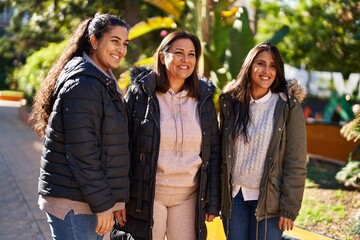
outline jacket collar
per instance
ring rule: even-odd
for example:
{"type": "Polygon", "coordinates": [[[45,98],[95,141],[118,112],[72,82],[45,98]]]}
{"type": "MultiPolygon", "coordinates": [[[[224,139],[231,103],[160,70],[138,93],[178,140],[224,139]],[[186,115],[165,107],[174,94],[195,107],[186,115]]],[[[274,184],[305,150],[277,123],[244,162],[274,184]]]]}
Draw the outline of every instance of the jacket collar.
{"type": "Polygon", "coordinates": [[[91,63],[82,57],[75,57],[69,61],[65,66],[61,74],[61,76],[59,80],[68,79],[73,76],[81,74],[82,75],[92,77],[99,79],[105,83],[105,80],[110,78],[111,77],[107,75],[96,67],[91,63]]]}
{"type": "Polygon", "coordinates": [[[54,93],[58,93],[57,92],[61,87],[65,81],[75,76],[80,75],[91,77],[93,77],[97,79],[103,83],[105,86],[107,81],[113,80],[115,80],[110,78],[110,77],[106,75],[92,64],[84,59],[83,57],[75,57],[69,61],[65,66],[60,75],[58,80],[57,81],[56,87],[54,93]]]}
{"type": "Polygon", "coordinates": [[[155,90],[156,82],[155,74],[152,70],[151,68],[145,67],[133,67],[130,71],[130,78],[132,83],[136,83],[142,86],[143,90],[149,95],[151,95],[153,94],[155,90]]]}
{"type": "Polygon", "coordinates": [[[250,94],[250,99],[251,97],[250,103],[252,103],[260,104],[264,103],[270,99],[272,95],[272,91],[269,89],[268,93],[264,95],[264,96],[260,98],[255,100],[250,94]]]}
{"type": "Polygon", "coordinates": [[[82,57],[87,61],[94,65],[95,67],[107,76],[113,79],[115,79],[115,77],[112,71],[110,70],[112,69],[108,69],[107,72],[103,71],[85,52],[84,51],[82,57]]]}
{"type": "Polygon", "coordinates": [[[200,84],[200,93],[199,102],[201,102],[208,98],[210,96],[214,94],[216,89],[212,82],[210,80],[203,78],[199,80],[200,84]]]}

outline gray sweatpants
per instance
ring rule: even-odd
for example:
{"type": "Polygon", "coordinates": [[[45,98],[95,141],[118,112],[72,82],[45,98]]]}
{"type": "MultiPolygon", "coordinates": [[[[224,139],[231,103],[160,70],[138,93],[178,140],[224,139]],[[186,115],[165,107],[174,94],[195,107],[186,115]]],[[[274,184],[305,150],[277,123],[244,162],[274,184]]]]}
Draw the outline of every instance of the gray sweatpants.
{"type": "Polygon", "coordinates": [[[154,224],[152,231],[153,239],[160,240],[165,240],[163,239],[172,240],[196,240],[195,231],[195,212],[197,195],[196,190],[194,193],[180,194],[172,195],[155,193],[154,210],[153,214],[154,224]]]}

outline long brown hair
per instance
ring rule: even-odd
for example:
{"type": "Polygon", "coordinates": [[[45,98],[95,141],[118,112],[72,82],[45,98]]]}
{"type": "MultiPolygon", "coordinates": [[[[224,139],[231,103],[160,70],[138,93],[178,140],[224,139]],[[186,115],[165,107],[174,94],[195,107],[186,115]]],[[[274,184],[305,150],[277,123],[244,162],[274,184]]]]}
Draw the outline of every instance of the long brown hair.
{"type": "Polygon", "coordinates": [[[234,124],[233,135],[236,139],[239,135],[243,135],[246,141],[248,140],[247,129],[250,122],[250,113],[249,106],[251,97],[250,93],[251,83],[251,68],[254,60],[259,53],[266,51],[270,53],[273,57],[276,70],[276,77],[270,88],[271,92],[277,93],[282,91],[287,93],[287,82],[285,78],[284,68],[284,64],[282,60],[281,56],[277,48],[273,44],[269,43],[263,43],[257,45],[250,50],[245,59],[243,63],[239,73],[234,83],[230,85],[230,83],[228,87],[224,92],[230,94],[234,102],[234,107],[233,112],[235,116],[235,122],[234,124]]]}
{"type": "Polygon", "coordinates": [[[112,26],[121,26],[129,30],[129,27],[126,23],[116,16],[108,14],[100,14],[93,18],[89,18],[81,22],[70,38],[65,49],[54,64],[47,74],[34,97],[32,108],[28,121],[29,124],[32,128],[39,136],[43,136],[48,123],[48,119],[52,110],[53,104],[54,103],[53,94],[57,81],[65,65],[73,58],[77,56],[82,56],[83,52],[90,54],[92,50],[89,38],[92,34],[98,39],[102,38],[104,33],[109,32],[112,26]]]}
{"type": "Polygon", "coordinates": [[[196,64],[193,72],[185,81],[185,87],[188,91],[188,96],[191,97],[197,98],[200,92],[200,88],[198,76],[196,71],[198,63],[201,53],[201,46],[200,41],[197,36],[194,35],[182,30],[177,30],[169,34],[164,38],[155,52],[154,57],[155,58],[154,71],[156,74],[156,90],[163,93],[167,91],[170,87],[169,81],[167,77],[166,70],[165,66],[161,63],[160,58],[160,53],[165,52],[169,49],[176,40],[181,39],[190,39],[194,45],[195,49],[196,59],[196,64]]]}

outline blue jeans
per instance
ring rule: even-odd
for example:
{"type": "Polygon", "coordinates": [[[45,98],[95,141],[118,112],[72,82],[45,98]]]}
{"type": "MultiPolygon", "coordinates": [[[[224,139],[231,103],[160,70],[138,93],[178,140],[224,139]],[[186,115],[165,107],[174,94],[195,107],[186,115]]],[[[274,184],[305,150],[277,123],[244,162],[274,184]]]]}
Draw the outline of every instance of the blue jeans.
{"type": "MultiPolygon", "coordinates": [[[[257,204],[258,200],[248,201],[244,201],[241,189],[234,199],[234,203],[230,219],[223,217],[223,222],[224,230],[227,236],[227,240],[256,240],[256,235],[257,223],[255,215],[255,211],[257,204]]],[[[283,231],[278,228],[279,217],[277,217],[264,220],[258,221],[258,240],[280,240],[282,236],[283,231]],[[265,224],[266,226],[266,232],[265,229],[265,224]],[[265,231],[266,233],[266,239],[265,236],[265,231]]]]}
{"type": "Polygon", "coordinates": [[[95,231],[97,223],[97,216],[94,214],[81,214],[75,215],[73,209],[67,213],[64,220],[58,218],[49,213],[46,213],[48,222],[51,230],[53,239],[56,240],[103,240],[103,235],[99,236],[95,231]]]}

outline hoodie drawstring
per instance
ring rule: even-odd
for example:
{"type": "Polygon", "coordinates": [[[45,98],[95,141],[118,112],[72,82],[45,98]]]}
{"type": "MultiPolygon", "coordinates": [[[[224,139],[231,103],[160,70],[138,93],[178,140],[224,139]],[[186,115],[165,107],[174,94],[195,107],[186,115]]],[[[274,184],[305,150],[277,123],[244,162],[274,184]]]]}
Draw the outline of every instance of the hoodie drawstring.
{"type": "MultiPolygon", "coordinates": [[[[266,240],[267,238],[267,214],[265,214],[265,219],[263,220],[265,220],[264,235],[264,239],[260,239],[262,240],[266,240]]],[[[260,221],[256,220],[256,240],[259,240],[258,232],[259,230],[259,222],[260,221]]]]}
{"type": "Polygon", "coordinates": [[[179,154],[179,147],[180,149],[180,157],[182,157],[183,151],[183,146],[184,134],[183,123],[182,104],[182,93],[175,94],[169,91],[168,93],[171,95],[173,115],[175,125],[175,129],[176,153],[177,157],[179,154]],[[175,101],[178,99],[179,101],[179,105],[180,119],[180,123],[181,133],[178,132],[178,122],[177,117],[176,105],[175,101]],[[181,140],[179,144],[179,141],[179,134],[181,134],[181,140]],[[180,144],[180,148],[179,146],[180,144]]]}
{"type": "Polygon", "coordinates": [[[180,92],[180,116],[181,132],[181,148],[180,157],[182,157],[183,151],[184,135],[183,121],[182,106],[182,97],[180,92]]]}

